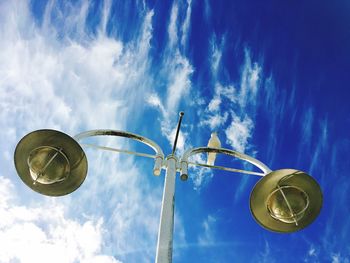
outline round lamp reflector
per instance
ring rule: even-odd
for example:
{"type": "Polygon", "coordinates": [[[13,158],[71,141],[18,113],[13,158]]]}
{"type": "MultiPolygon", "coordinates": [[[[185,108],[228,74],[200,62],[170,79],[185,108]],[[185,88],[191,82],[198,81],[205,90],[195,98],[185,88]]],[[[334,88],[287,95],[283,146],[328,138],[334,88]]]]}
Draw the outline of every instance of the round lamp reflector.
{"type": "Polygon", "coordinates": [[[42,194],[52,196],[59,196],[68,194],[76,190],[82,183],[85,179],[87,174],[87,161],[86,156],[80,145],[74,139],[68,135],[59,131],[46,129],[32,132],[23,137],[18,144],[15,150],[14,159],[16,169],[19,176],[25,184],[35,191],[42,194]]]}
{"type": "Polygon", "coordinates": [[[286,233],[298,231],[304,228],[313,222],[320,212],[322,205],[322,193],[319,185],[311,176],[302,171],[291,169],[282,169],[270,173],[262,178],[255,186],[251,194],[250,201],[250,208],[253,216],[260,225],[269,230],[276,232],[286,233]]]}

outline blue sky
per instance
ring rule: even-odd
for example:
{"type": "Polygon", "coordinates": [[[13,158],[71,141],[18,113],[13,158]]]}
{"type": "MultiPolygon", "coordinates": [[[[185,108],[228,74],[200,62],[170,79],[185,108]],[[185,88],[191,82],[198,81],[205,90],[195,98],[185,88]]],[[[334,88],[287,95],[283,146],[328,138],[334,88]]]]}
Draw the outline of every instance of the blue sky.
{"type": "MultiPolygon", "coordinates": [[[[153,162],[147,159],[85,149],[90,164],[88,175],[83,185],[71,195],[57,198],[46,197],[33,192],[20,181],[13,164],[13,153],[17,143],[24,135],[34,130],[46,128],[56,129],[72,135],[91,129],[110,129],[125,130],[145,136],[157,142],[166,154],[170,154],[179,111],[185,111],[177,152],[179,156],[187,149],[206,145],[212,131],[218,131],[223,147],[249,154],[267,164],[271,169],[294,168],[310,173],[319,183],[323,191],[324,204],[319,217],[307,229],[291,234],[270,233],[255,222],[249,211],[249,195],[259,177],[194,168],[190,170],[190,178],[186,183],[177,179],[173,262],[350,262],[349,180],[347,173],[350,166],[348,158],[350,146],[349,88],[350,78],[350,4],[345,1],[238,1],[211,0],[155,1],[14,1],[6,0],[0,2],[0,154],[0,262],[85,262],[102,263],[154,261],[164,174],[158,178],[152,175],[153,162]]],[[[121,139],[116,140],[100,139],[101,144],[129,149],[145,150],[140,146],[121,139]]],[[[249,166],[223,156],[218,156],[217,164],[240,168],[249,166]]]]}

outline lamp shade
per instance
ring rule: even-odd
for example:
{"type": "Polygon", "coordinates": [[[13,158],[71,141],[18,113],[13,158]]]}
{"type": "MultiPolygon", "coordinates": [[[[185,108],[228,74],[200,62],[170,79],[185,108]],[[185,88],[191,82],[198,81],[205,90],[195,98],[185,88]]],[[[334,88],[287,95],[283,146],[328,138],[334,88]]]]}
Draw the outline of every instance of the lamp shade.
{"type": "Polygon", "coordinates": [[[14,160],[16,169],[19,176],[25,184],[35,191],[42,194],[52,196],[60,196],[68,194],[76,190],[82,184],[86,177],[87,173],[87,161],[86,156],[80,145],[74,139],[68,135],[59,131],[46,129],[32,132],[23,137],[17,145],[14,155],[14,160]]]}
{"type": "Polygon", "coordinates": [[[285,233],[295,232],[304,228],[313,222],[320,212],[322,205],[322,193],[319,185],[311,176],[302,171],[291,169],[282,169],[270,173],[263,177],[255,186],[250,197],[250,207],[252,215],[259,224],[270,231],[285,233]]]}

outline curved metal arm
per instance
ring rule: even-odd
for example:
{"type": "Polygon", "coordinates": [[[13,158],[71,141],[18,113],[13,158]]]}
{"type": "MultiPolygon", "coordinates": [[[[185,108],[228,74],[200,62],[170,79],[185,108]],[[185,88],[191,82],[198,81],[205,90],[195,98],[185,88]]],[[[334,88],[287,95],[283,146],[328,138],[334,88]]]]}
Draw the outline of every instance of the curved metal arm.
{"type": "Polygon", "coordinates": [[[273,171],[264,164],[258,160],[252,157],[242,153],[233,150],[222,148],[200,147],[196,148],[190,149],[184,153],[182,158],[180,162],[181,176],[182,181],[188,178],[187,172],[188,164],[193,165],[206,167],[211,168],[224,170],[232,172],[236,172],[261,176],[263,176],[273,171]],[[219,153],[229,155],[248,162],[260,169],[263,173],[230,168],[221,166],[217,166],[204,164],[189,162],[188,158],[196,154],[205,153],[219,153]]]}
{"type": "Polygon", "coordinates": [[[140,142],[148,146],[153,149],[156,153],[156,155],[152,155],[148,154],[135,152],[119,149],[109,147],[101,146],[90,144],[81,144],[84,145],[100,149],[114,151],[124,153],[151,158],[155,158],[155,165],[153,171],[154,175],[160,175],[162,163],[164,158],[163,152],[159,146],[153,141],[143,136],[128,132],[124,131],[114,130],[92,130],[77,134],[73,138],[78,141],[88,137],[101,136],[114,136],[123,137],[135,140],[140,142]]]}

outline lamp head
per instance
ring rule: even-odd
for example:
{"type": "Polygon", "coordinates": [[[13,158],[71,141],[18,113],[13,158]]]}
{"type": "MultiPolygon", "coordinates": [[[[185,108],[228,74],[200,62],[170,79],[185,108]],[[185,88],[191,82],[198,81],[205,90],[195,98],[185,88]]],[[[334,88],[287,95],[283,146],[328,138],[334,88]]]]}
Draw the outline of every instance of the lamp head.
{"type": "Polygon", "coordinates": [[[14,160],[16,169],[19,176],[25,184],[35,191],[42,194],[52,196],[59,196],[68,194],[76,190],[82,183],[85,179],[87,174],[87,160],[84,152],[80,146],[73,138],[66,134],[55,130],[38,130],[28,134],[22,138],[15,149],[14,160]]]}
{"type": "Polygon", "coordinates": [[[261,179],[255,186],[251,194],[250,201],[250,208],[253,216],[258,223],[267,229],[275,232],[288,233],[300,230],[312,223],[318,215],[322,206],[322,192],[317,182],[310,176],[304,172],[292,169],[282,169],[270,173],[261,179]]]}

